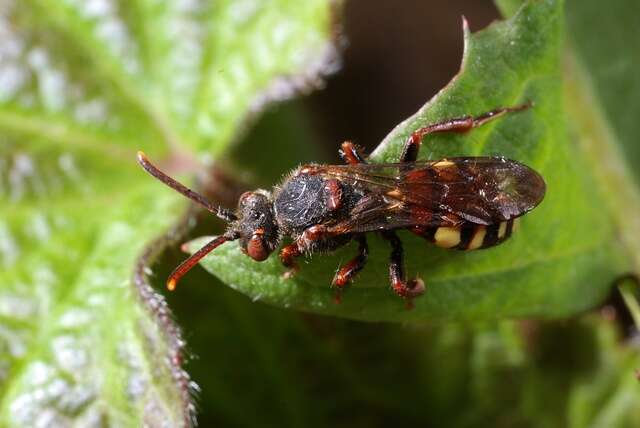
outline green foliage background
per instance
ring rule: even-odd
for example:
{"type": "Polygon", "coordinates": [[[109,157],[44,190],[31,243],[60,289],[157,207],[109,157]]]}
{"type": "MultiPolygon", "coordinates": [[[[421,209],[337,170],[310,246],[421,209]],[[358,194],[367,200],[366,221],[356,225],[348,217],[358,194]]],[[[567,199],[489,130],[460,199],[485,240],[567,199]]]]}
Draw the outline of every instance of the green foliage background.
{"type": "Polygon", "coordinates": [[[187,334],[187,352],[163,300],[148,289],[147,274],[159,289],[173,261],[179,229],[151,247],[147,245],[179,221],[186,202],[144,174],[133,161],[139,148],[183,179],[223,155],[256,183],[264,183],[295,162],[314,158],[303,146],[307,128],[304,115],[293,102],[267,114],[249,135],[250,124],[264,104],[312,88],[331,66],[337,5],[323,0],[260,2],[249,1],[191,2],[148,0],[100,2],[31,0],[0,0],[0,199],[0,426],[182,426],[197,412],[201,425],[379,426],[390,424],[477,426],[489,421],[498,426],[639,426],[636,346],[622,339],[618,323],[595,312],[585,313],[603,300],[617,274],[640,268],[638,176],[637,126],[640,51],[628,47],[640,37],[635,2],[618,0],[604,12],[596,0],[541,0],[497,2],[508,19],[467,38],[462,73],[420,111],[397,127],[373,154],[375,160],[393,160],[410,130],[434,120],[534,100],[536,108],[466,135],[431,139],[423,156],[503,154],[540,169],[549,186],[545,204],[528,216],[518,237],[491,252],[458,254],[428,249],[418,240],[408,238],[408,269],[426,278],[430,289],[410,312],[386,289],[384,243],[373,242],[372,261],[338,307],[327,285],[336,266],[355,250],[351,247],[304,265],[296,280],[284,281],[275,257],[259,265],[240,255],[235,244],[226,245],[203,262],[217,277],[195,272],[170,302],[187,334]],[[267,154],[286,153],[279,166],[273,159],[237,159],[252,143],[278,140],[267,154]],[[406,321],[410,324],[359,322],[299,313],[284,307],[374,321],[406,321]],[[183,367],[201,387],[196,399],[183,367]],[[527,316],[537,321],[508,321],[504,319],[527,316]],[[573,316],[561,323],[542,320],[573,316]],[[247,135],[232,151],[230,144],[247,135]],[[253,301],[265,300],[279,309],[253,301]]]}

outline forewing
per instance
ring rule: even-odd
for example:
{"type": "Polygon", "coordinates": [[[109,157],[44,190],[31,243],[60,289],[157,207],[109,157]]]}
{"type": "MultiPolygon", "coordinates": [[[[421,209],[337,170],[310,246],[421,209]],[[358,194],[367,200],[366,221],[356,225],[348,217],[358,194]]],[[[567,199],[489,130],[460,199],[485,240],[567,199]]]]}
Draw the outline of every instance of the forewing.
{"type": "Polygon", "coordinates": [[[433,162],[417,162],[406,164],[366,164],[351,166],[327,166],[326,174],[365,188],[367,196],[356,205],[350,214],[350,218],[338,226],[346,231],[367,231],[415,226],[455,226],[465,221],[485,225],[494,224],[520,216],[534,208],[544,198],[545,184],[541,176],[530,168],[518,162],[500,157],[456,157],[433,162]]]}
{"type": "Polygon", "coordinates": [[[545,183],[541,176],[530,168],[518,162],[500,157],[465,157],[448,159],[432,163],[423,168],[419,167],[407,173],[398,183],[400,193],[410,205],[427,206],[435,204],[433,209],[450,213],[477,224],[494,224],[520,216],[531,210],[540,203],[545,193],[545,183]]]}

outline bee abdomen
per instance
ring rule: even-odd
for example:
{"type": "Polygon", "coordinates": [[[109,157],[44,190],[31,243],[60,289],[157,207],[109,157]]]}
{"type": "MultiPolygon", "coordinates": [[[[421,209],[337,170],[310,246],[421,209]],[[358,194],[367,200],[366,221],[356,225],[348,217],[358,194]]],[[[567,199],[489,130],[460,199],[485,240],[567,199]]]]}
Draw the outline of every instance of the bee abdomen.
{"type": "Polygon", "coordinates": [[[513,232],[517,227],[519,219],[513,219],[506,221],[491,225],[479,225],[471,223],[466,223],[458,227],[441,227],[431,228],[422,233],[422,236],[436,245],[442,248],[464,250],[472,250],[488,248],[499,244],[510,237],[513,232]]]}

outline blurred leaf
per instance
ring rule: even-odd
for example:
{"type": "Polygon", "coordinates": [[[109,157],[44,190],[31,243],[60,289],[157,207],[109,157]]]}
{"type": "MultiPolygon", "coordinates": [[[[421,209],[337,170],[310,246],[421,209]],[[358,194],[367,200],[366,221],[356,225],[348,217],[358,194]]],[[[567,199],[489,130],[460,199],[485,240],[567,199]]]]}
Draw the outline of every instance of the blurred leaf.
{"type": "Polygon", "coordinates": [[[187,407],[179,385],[174,383],[172,367],[165,360],[172,354],[171,342],[148,311],[138,303],[130,280],[134,264],[146,240],[168,225],[164,217],[148,216],[148,212],[169,212],[177,208],[176,200],[154,193],[152,183],[145,183],[134,168],[121,168],[123,160],[117,157],[91,154],[85,151],[58,150],[51,144],[35,150],[29,140],[4,138],[2,158],[8,168],[2,176],[12,184],[3,199],[3,204],[13,204],[12,209],[4,212],[0,224],[3,245],[0,302],[2,322],[0,339],[0,361],[2,365],[2,426],[66,426],[72,423],[91,425],[103,421],[118,425],[145,421],[151,425],[165,419],[178,426],[184,422],[187,407]],[[155,408],[154,414],[144,412],[145,408],[155,408]]]}
{"type": "MultiPolygon", "coordinates": [[[[601,120],[605,123],[613,139],[612,144],[620,149],[629,166],[640,166],[640,146],[636,143],[640,130],[640,122],[637,118],[640,107],[640,80],[637,71],[640,67],[640,50],[632,48],[633,41],[640,40],[640,3],[630,0],[618,0],[607,4],[605,14],[601,2],[593,0],[567,0],[567,35],[572,53],[573,67],[580,67],[580,74],[567,81],[570,87],[580,85],[581,91],[587,91],[590,98],[590,104],[584,107],[602,116],[601,120]],[[598,31],[593,31],[593,25],[597,21],[598,31]]],[[[636,180],[640,184],[640,169],[631,167],[630,171],[636,180]]],[[[570,105],[582,101],[573,96],[579,95],[571,92],[567,99],[570,105]]],[[[568,68],[567,72],[576,71],[568,68]]]]}
{"type": "Polygon", "coordinates": [[[590,0],[582,2],[571,0],[567,2],[568,41],[569,47],[564,64],[566,77],[566,108],[570,116],[570,129],[576,145],[585,153],[588,161],[587,166],[596,175],[604,203],[601,209],[608,209],[614,220],[616,227],[612,236],[622,243],[631,257],[634,271],[640,274],[640,215],[640,190],[640,150],[637,141],[640,125],[637,114],[640,110],[640,77],[637,71],[640,66],[640,52],[636,49],[630,49],[628,44],[640,37],[640,4],[631,0],[618,0],[607,6],[606,13],[602,13],[602,3],[590,0]],[[593,32],[593,25],[597,22],[599,30],[593,32]]]}
{"type": "MultiPolygon", "coordinates": [[[[541,206],[524,218],[521,231],[508,242],[494,249],[467,253],[447,251],[431,247],[423,240],[404,233],[408,273],[422,277],[427,283],[427,294],[415,300],[415,309],[407,312],[403,302],[389,291],[387,272],[388,247],[379,239],[372,237],[370,262],[345,294],[342,305],[334,305],[330,283],[336,268],[356,252],[353,244],[329,256],[318,256],[302,266],[299,274],[292,281],[282,278],[284,270],[275,255],[261,265],[244,256],[236,243],[225,244],[202,262],[204,267],[231,286],[255,299],[286,307],[367,320],[470,319],[493,319],[505,317],[557,317],[579,312],[602,301],[614,276],[629,265],[612,235],[612,224],[605,210],[598,209],[603,198],[593,191],[595,179],[583,155],[570,146],[564,122],[559,64],[563,22],[563,1],[530,1],[511,18],[472,35],[465,33],[465,52],[461,71],[451,83],[417,113],[396,127],[371,156],[376,162],[396,161],[407,136],[418,127],[443,119],[469,114],[479,114],[497,107],[515,105],[534,100],[535,107],[523,113],[506,117],[464,135],[438,135],[426,141],[421,152],[423,160],[458,155],[501,155],[521,161],[541,172],[547,183],[547,195],[541,206]]],[[[207,238],[191,243],[191,251],[201,247],[207,238]]]]}
{"type": "Polygon", "coordinates": [[[241,125],[269,100],[283,98],[316,83],[332,56],[330,6],[326,1],[295,2],[284,0],[271,3],[248,1],[203,2],[46,0],[0,1],[0,131],[0,203],[0,426],[180,426],[188,424],[192,409],[189,380],[180,367],[182,343],[162,298],[145,288],[142,272],[134,272],[140,254],[155,255],[163,246],[144,247],[175,223],[186,201],[145,174],[135,163],[135,150],[146,149],[153,157],[189,150],[217,154],[244,130],[241,125]]]}
{"type": "Polygon", "coordinates": [[[490,419],[496,426],[577,427],[630,427],[637,426],[639,416],[637,411],[638,382],[634,373],[640,362],[640,358],[634,347],[623,345],[615,322],[593,315],[567,323],[503,323],[474,328],[470,353],[471,371],[468,375],[472,386],[467,408],[452,426],[478,426],[490,419]]]}

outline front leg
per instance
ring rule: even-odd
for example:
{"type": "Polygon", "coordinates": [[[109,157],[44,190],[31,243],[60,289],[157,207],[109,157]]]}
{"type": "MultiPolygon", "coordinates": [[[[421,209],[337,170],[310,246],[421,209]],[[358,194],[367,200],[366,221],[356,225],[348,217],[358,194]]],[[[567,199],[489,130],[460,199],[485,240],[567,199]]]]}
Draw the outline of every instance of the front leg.
{"type": "Polygon", "coordinates": [[[284,277],[288,278],[292,277],[299,268],[295,260],[298,257],[303,253],[297,241],[293,243],[288,245],[287,245],[280,250],[279,256],[282,263],[288,270],[284,273],[284,277]]]}
{"type": "Polygon", "coordinates": [[[306,251],[313,246],[314,243],[330,235],[327,231],[326,227],[322,225],[315,225],[306,229],[299,238],[298,238],[292,243],[282,248],[279,254],[280,259],[283,265],[289,269],[284,275],[288,278],[292,277],[297,271],[299,268],[295,260],[296,258],[300,256],[306,251]]]}

